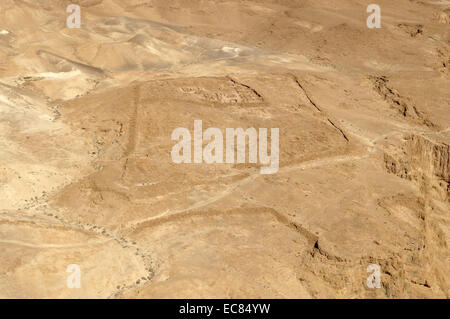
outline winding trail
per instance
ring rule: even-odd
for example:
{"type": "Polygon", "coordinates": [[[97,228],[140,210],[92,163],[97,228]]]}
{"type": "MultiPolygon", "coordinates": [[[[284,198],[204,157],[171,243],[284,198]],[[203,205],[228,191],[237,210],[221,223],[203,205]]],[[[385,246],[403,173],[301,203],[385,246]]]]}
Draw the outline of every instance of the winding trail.
{"type": "MultiPolygon", "coordinates": [[[[198,202],[184,209],[176,210],[167,210],[161,214],[136,221],[134,221],[126,225],[122,230],[128,230],[137,227],[142,224],[151,221],[158,220],[163,218],[167,221],[169,221],[171,217],[187,212],[203,208],[226,197],[231,194],[240,187],[257,179],[262,174],[255,173],[233,184],[222,192],[206,200],[198,202]]],[[[340,156],[308,161],[297,165],[281,168],[278,173],[285,173],[300,170],[309,169],[346,162],[362,160],[370,157],[370,155],[348,155],[346,156],[340,156]]]]}
{"type": "Polygon", "coordinates": [[[80,243],[68,244],[36,244],[22,241],[12,240],[0,240],[0,243],[15,245],[33,248],[71,248],[87,246],[96,245],[100,245],[114,240],[113,238],[109,238],[101,241],[93,242],[80,243]]]}

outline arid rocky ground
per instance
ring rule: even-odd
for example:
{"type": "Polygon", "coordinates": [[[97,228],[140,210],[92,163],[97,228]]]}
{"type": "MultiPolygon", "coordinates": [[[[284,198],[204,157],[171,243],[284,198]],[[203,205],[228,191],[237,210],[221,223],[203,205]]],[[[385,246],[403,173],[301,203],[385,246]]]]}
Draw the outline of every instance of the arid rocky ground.
{"type": "Polygon", "coordinates": [[[450,136],[450,1],[414,0],[252,0],[70,0],[0,0],[0,298],[135,298],[214,297],[230,298],[449,298],[450,270],[449,150],[450,136]],[[280,170],[274,175],[261,175],[256,164],[173,164],[171,132],[178,127],[192,128],[195,119],[202,119],[204,127],[231,128],[280,128],[280,170]],[[382,28],[373,30],[366,27],[366,6],[374,2],[382,8],[382,28]],[[66,27],[66,8],[71,2],[81,6],[82,28],[72,29],[66,27]],[[381,289],[369,289],[366,285],[368,264],[381,265],[381,289]],[[69,289],[66,284],[68,264],[80,265],[82,288],[69,289]]]}

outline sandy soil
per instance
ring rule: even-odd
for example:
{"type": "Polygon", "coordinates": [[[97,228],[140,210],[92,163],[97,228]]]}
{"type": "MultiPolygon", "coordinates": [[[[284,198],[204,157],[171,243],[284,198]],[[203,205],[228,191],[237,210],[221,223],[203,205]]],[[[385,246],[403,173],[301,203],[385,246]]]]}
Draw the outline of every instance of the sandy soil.
{"type": "Polygon", "coordinates": [[[450,236],[450,1],[376,0],[382,10],[382,28],[369,30],[366,25],[368,0],[325,1],[321,0],[170,0],[2,0],[0,4],[0,298],[205,298],[450,298],[450,253],[448,247],[450,236]],[[280,128],[280,170],[274,175],[260,175],[259,164],[174,164],[171,158],[171,132],[178,127],[193,129],[194,120],[201,119],[205,128],[280,128]],[[81,6],[82,28],[72,29],[66,27],[66,7],[72,2],[81,6]],[[381,270],[381,289],[368,289],[366,268],[377,263],[381,270]],[[68,288],[66,267],[76,263],[81,269],[81,288],[68,288]]]}

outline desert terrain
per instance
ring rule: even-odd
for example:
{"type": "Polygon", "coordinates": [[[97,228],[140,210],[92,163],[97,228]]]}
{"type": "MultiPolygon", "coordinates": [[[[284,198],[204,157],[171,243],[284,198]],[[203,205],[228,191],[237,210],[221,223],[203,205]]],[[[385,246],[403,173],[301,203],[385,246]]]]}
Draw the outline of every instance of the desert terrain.
{"type": "Polygon", "coordinates": [[[168,0],[0,0],[0,298],[450,298],[450,1],[428,0],[168,0]],[[279,170],[274,174],[260,174],[260,163],[173,163],[171,134],[178,126],[193,131],[195,120],[203,120],[203,128],[279,128],[279,170]],[[381,28],[368,29],[366,7],[373,2],[381,7],[381,28]],[[68,28],[66,7],[72,3],[81,7],[81,28],[68,28]],[[367,287],[368,265],[380,265],[380,288],[367,287]],[[68,265],[79,265],[81,288],[67,287],[68,265]]]}

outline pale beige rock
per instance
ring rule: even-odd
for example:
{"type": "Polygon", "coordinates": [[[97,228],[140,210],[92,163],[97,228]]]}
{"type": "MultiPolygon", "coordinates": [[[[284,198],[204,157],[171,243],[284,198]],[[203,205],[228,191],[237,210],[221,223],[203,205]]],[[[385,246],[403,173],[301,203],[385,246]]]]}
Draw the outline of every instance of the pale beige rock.
{"type": "Polygon", "coordinates": [[[75,1],[81,6],[82,28],[66,28],[66,0],[25,1],[1,0],[0,11],[0,298],[449,298],[450,258],[449,176],[450,114],[450,52],[449,5],[442,1],[378,0],[382,10],[382,28],[367,29],[366,0],[349,0],[340,2],[299,0],[224,1],[164,0],[97,0],[75,1]],[[194,120],[203,120],[203,128],[280,128],[280,169],[275,175],[260,175],[259,164],[173,164],[171,132],[180,126],[193,130],[194,120]],[[365,285],[370,263],[381,266],[381,289],[370,289],[365,285]],[[67,288],[69,264],[80,265],[81,288],[67,288]]]}

